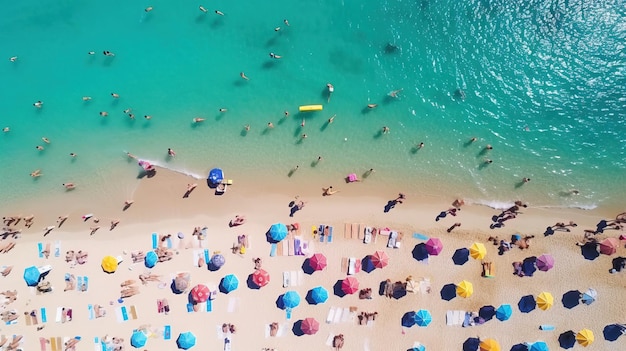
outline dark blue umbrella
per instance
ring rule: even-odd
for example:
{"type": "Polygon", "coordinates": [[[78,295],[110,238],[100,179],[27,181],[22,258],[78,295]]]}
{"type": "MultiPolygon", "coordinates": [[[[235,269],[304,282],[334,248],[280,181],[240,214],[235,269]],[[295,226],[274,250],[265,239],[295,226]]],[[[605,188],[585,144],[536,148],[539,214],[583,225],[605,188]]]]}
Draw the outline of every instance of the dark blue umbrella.
{"type": "Polygon", "coordinates": [[[626,325],[615,324],[612,324],[605,326],[603,330],[603,333],[605,340],[609,341],[613,341],[617,340],[620,336],[626,333],[626,325]]]}
{"type": "Polygon", "coordinates": [[[571,330],[565,332],[560,334],[558,338],[558,341],[561,348],[566,349],[573,348],[576,343],[576,333],[571,330]]]}
{"type": "Polygon", "coordinates": [[[416,312],[412,311],[406,313],[402,316],[401,323],[403,327],[409,327],[409,328],[416,324],[415,315],[416,317],[416,312]]]}
{"type": "Polygon", "coordinates": [[[486,321],[492,320],[496,313],[496,311],[495,307],[490,305],[482,306],[479,310],[479,317],[483,318],[486,321]]]}
{"type": "Polygon", "coordinates": [[[528,349],[530,351],[549,351],[548,345],[545,342],[541,341],[537,341],[537,342],[532,343],[528,349]]]}
{"type": "Polygon", "coordinates": [[[372,263],[371,255],[368,255],[361,260],[361,270],[364,271],[368,273],[370,273],[376,269],[376,268],[373,262],[372,263]]]}
{"type": "Polygon", "coordinates": [[[513,345],[510,351],[528,351],[529,349],[527,345],[525,344],[520,343],[520,344],[513,345]]]}
{"type": "Polygon", "coordinates": [[[148,337],[147,336],[144,332],[139,330],[135,330],[131,336],[131,341],[130,339],[131,346],[135,347],[136,348],[141,348],[145,346],[147,342],[148,337]]]}
{"type": "Polygon", "coordinates": [[[216,185],[222,182],[224,178],[224,176],[223,171],[219,168],[215,168],[211,170],[210,171],[207,179],[214,185],[216,185]]]}
{"type": "Polygon", "coordinates": [[[427,259],[428,259],[429,256],[425,243],[420,243],[415,246],[412,252],[413,256],[417,261],[421,261],[427,259]]]}
{"type": "Polygon", "coordinates": [[[445,284],[440,291],[441,298],[444,300],[449,301],[453,299],[457,296],[456,289],[456,285],[454,284],[445,284]]]}
{"type": "Polygon", "coordinates": [[[564,307],[570,309],[576,307],[580,302],[581,292],[577,290],[571,290],[563,294],[561,301],[564,307]]]}
{"type": "Polygon", "coordinates": [[[452,257],[452,259],[455,265],[462,265],[466,263],[469,259],[469,249],[465,248],[461,248],[456,250],[452,257]]]}
{"type": "Polygon", "coordinates": [[[521,313],[528,313],[535,309],[536,307],[536,301],[533,295],[527,295],[522,297],[518,303],[518,307],[521,313]]]}
{"type": "Polygon", "coordinates": [[[522,270],[525,276],[532,276],[537,269],[536,266],[536,259],[537,259],[534,255],[523,260],[522,266],[522,270]]]}
{"type": "Polygon", "coordinates": [[[590,260],[595,260],[600,254],[598,250],[598,244],[593,242],[589,242],[581,246],[581,253],[585,259],[590,260]]]}
{"type": "Polygon", "coordinates": [[[176,343],[179,348],[182,349],[186,350],[194,346],[196,342],[196,338],[194,334],[190,332],[184,332],[186,333],[181,333],[177,339],[176,343]]]}
{"type": "Polygon", "coordinates": [[[153,251],[148,251],[145,256],[145,266],[148,268],[153,268],[156,264],[158,262],[158,258],[157,254],[153,251]]]}
{"type": "Polygon", "coordinates": [[[39,270],[36,266],[29,266],[31,267],[27,267],[24,271],[24,275],[23,276],[25,281],[28,286],[36,286],[39,282],[41,275],[40,271],[39,270]]]}
{"type": "Polygon", "coordinates": [[[496,310],[496,314],[495,315],[498,320],[503,321],[509,320],[511,316],[513,311],[511,305],[507,304],[503,304],[496,310]]]}
{"type": "Polygon", "coordinates": [[[481,339],[469,337],[463,344],[463,351],[478,351],[480,343],[480,340],[481,339]]]}
{"type": "Polygon", "coordinates": [[[219,254],[215,254],[211,259],[211,265],[214,267],[218,269],[222,267],[225,263],[225,258],[223,255],[219,254]]]}
{"type": "Polygon", "coordinates": [[[277,242],[281,241],[282,240],[286,237],[288,233],[287,228],[284,224],[280,223],[276,223],[271,226],[269,230],[269,235],[272,241],[277,242]]]}
{"type": "Polygon", "coordinates": [[[306,299],[309,304],[313,304],[315,305],[326,302],[326,299],[327,301],[329,295],[327,290],[321,286],[317,286],[309,291],[307,294],[306,299]]]}

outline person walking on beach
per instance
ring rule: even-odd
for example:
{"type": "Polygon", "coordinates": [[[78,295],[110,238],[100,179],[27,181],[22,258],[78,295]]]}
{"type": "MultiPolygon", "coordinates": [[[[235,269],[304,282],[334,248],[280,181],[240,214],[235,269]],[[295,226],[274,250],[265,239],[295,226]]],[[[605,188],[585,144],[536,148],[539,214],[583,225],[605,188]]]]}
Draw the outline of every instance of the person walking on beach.
{"type": "Polygon", "coordinates": [[[461,223],[457,222],[458,223],[454,223],[451,227],[450,226],[447,230],[448,233],[450,233],[456,228],[461,226],[461,223]]]}

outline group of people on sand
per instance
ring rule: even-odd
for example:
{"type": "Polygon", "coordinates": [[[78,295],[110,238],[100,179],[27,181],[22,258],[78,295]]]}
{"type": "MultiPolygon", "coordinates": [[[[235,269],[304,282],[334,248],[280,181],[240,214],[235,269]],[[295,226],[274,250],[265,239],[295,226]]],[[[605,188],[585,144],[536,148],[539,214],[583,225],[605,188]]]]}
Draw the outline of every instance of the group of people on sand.
{"type": "MultiPolygon", "coordinates": [[[[20,346],[22,342],[23,336],[21,335],[13,335],[9,340],[5,335],[1,335],[3,336],[0,336],[0,349],[4,347],[6,347],[5,351],[17,351],[21,349],[20,346]]],[[[65,350],[68,351],[72,351],[70,350],[65,350]]]]}
{"type": "Polygon", "coordinates": [[[82,265],[86,263],[88,258],[88,253],[87,251],[79,250],[76,252],[73,250],[68,250],[65,257],[66,262],[70,263],[70,267],[74,267],[77,264],[82,265]]]}
{"type": "Polygon", "coordinates": [[[528,205],[517,199],[514,204],[514,205],[498,214],[493,216],[492,219],[493,223],[490,226],[491,229],[500,228],[504,227],[504,222],[517,217],[520,213],[521,208],[526,208],[528,205]]]}
{"type": "Polygon", "coordinates": [[[124,351],[125,347],[124,338],[113,337],[109,339],[108,335],[106,335],[100,339],[106,346],[107,351],[108,350],[117,351],[124,351]]]}
{"type": "Polygon", "coordinates": [[[140,293],[139,288],[139,287],[135,285],[136,281],[131,279],[125,281],[120,284],[121,288],[120,293],[120,298],[123,299],[131,297],[139,293],[140,293]]]}
{"type": "Polygon", "coordinates": [[[28,228],[30,228],[34,222],[35,217],[34,215],[31,215],[27,216],[13,216],[3,217],[3,222],[5,226],[10,227],[11,225],[16,226],[17,226],[22,219],[24,222],[24,226],[28,228]]]}
{"type": "Polygon", "coordinates": [[[87,291],[87,285],[85,282],[81,282],[77,288],[76,283],[76,278],[74,274],[72,274],[66,273],[64,278],[66,285],[64,289],[64,291],[78,290],[83,292],[87,291]]]}
{"type": "Polygon", "coordinates": [[[361,325],[367,325],[370,321],[374,322],[378,314],[378,312],[362,312],[357,316],[358,318],[358,324],[361,325]]]}
{"type": "Polygon", "coordinates": [[[18,293],[17,295],[17,290],[5,290],[7,291],[0,292],[0,295],[4,296],[4,300],[2,306],[3,308],[12,303],[16,301],[17,299],[18,293]]]}

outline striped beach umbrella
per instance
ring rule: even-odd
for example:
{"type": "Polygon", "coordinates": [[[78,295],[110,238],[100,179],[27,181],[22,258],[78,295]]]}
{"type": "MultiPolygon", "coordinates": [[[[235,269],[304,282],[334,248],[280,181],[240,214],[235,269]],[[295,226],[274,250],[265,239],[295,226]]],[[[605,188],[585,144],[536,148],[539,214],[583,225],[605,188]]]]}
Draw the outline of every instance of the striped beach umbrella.
{"type": "Polygon", "coordinates": [[[590,345],[594,340],[594,335],[592,331],[588,329],[581,329],[576,335],[576,341],[581,345],[585,347],[590,345]]]}
{"type": "Polygon", "coordinates": [[[457,285],[456,289],[457,295],[466,298],[470,297],[473,293],[473,286],[471,282],[464,280],[457,285]]]}
{"type": "Polygon", "coordinates": [[[484,258],[485,257],[487,252],[485,247],[484,244],[475,242],[476,243],[473,243],[469,250],[470,250],[470,256],[475,259],[480,260],[484,258]]]}

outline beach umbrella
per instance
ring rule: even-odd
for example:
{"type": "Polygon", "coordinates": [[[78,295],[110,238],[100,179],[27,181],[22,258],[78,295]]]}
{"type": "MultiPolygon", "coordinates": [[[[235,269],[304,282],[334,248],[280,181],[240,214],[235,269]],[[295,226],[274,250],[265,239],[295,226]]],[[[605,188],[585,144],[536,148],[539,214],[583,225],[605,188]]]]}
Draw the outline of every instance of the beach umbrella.
{"type": "Polygon", "coordinates": [[[531,344],[528,350],[531,351],[549,351],[549,347],[548,346],[545,342],[541,341],[538,341],[531,344]]]}
{"type": "Polygon", "coordinates": [[[526,295],[522,297],[518,303],[518,307],[521,313],[528,313],[535,309],[536,307],[536,301],[533,295],[526,295]]]}
{"type": "Polygon", "coordinates": [[[478,351],[480,344],[480,339],[476,338],[470,337],[463,343],[463,351],[478,351]]]}
{"type": "Polygon", "coordinates": [[[525,277],[526,276],[531,277],[536,271],[537,270],[536,263],[537,258],[534,256],[530,256],[532,257],[525,258],[522,263],[522,271],[525,277]]]}
{"type": "Polygon", "coordinates": [[[590,260],[595,260],[600,254],[598,250],[598,244],[594,242],[588,242],[581,246],[581,253],[585,259],[590,260]]]}
{"type": "Polygon", "coordinates": [[[469,281],[463,280],[456,287],[456,291],[457,295],[466,298],[470,297],[473,293],[473,285],[469,281]]]}
{"type": "Polygon", "coordinates": [[[428,240],[425,245],[429,255],[438,255],[442,250],[443,249],[443,245],[440,239],[436,238],[433,237],[428,240]]]}
{"type": "Polygon", "coordinates": [[[541,271],[548,271],[554,267],[554,259],[552,255],[548,254],[544,254],[540,256],[539,256],[536,261],[536,267],[541,271]]]}
{"type": "Polygon", "coordinates": [[[486,321],[492,320],[495,315],[496,311],[495,307],[490,305],[482,306],[479,310],[479,317],[484,319],[486,321]]]}
{"type": "Polygon", "coordinates": [[[146,267],[149,268],[153,268],[156,264],[158,261],[158,257],[155,251],[148,251],[145,256],[144,262],[146,267]]]}
{"type": "Polygon", "coordinates": [[[31,267],[27,267],[24,271],[24,275],[23,276],[25,281],[28,286],[36,286],[39,282],[41,275],[40,271],[39,270],[36,266],[29,266],[31,267]]]}
{"type": "Polygon", "coordinates": [[[605,340],[610,341],[615,341],[622,335],[626,333],[626,325],[615,324],[611,324],[606,326],[605,326],[603,330],[603,333],[605,340]]]}
{"type": "Polygon", "coordinates": [[[202,284],[197,284],[191,291],[191,297],[196,303],[200,303],[205,302],[209,299],[210,291],[208,287],[206,285],[202,284]]]}
{"type": "Polygon", "coordinates": [[[327,259],[325,255],[321,253],[315,253],[309,260],[309,264],[312,269],[316,271],[319,271],[324,269],[327,265],[327,259]]]}
{"type": "Polygon", "coordinates": [[[617,249],[620,245],[619,240],[616,238],[607,238],[603,240],[602,240],[599,245],[600,253],[607,255],[611,255],[616,253],[617,249]]]}
{"type": "Polygon", "coordinates": [[[177,292],[181,293],[186,290],[189,286],[189,278],[187,275],[186,277],[182,276],[176,276],[173,283],[174,283],[174,288],[177,292]]]}
{"type": "Polygon", "coordinates": [[[288,233],[287,228],[284,224],[280,223],[275,223],[277,224],[274,224],[270,227],[269,232],[270,237],[273,241],[278,242],[282,240],[286,237],[288,233]]]}
{"type": "Polygon", "coordinates": [[[357,279],[353,277],[346,277],[342,282],[341,287],[342,291],[346,294],[352,294],[359,290],[359,283],[357,279]]]}
{"type": "Polygon", "coordinates": [[[375,265],[372,261],[372,255],[366,255],[360,262],[360,269],[365,272],[370,273],[376,269],[375,265]]]}
{"type": "Polygon", "coordinates": [[[131,336],[131,338],[130,342],[132,347],[139,348],[143,347],[146,345],[148,337],[147,336],[144,332],[139,330],[135,330],[131,336]]]}
{"type": "Polygon", "coordinates": [[[581,299],[581,300],[584,304],[589,305],[594,302],[597,298],[597,292],[595,289],[591,288],[589,288],[586,292],[582,294],[581,299]]]}
{"type": "Polygon", "coordinates": [[[426,351],[426,347],[423,344],[416,342],[411,349],[406,350],[408,351],[426,351]]]}
{"type": "Polygon", "coordinates": [[[575,333],[571,330],[570,330],[560,334],[558,338],[559,346],[564,349],[569,349],[574,347],[576,343],[576,333],[575,333]]]}
{"type": "Polygon", "coordinates": [[[409,328],[416,324],[416,312],[412,311],[408,312],[406,312],[402,317],[401,322],[401,326],[409,328]]]}
{"type": "Polygon", "coordinates": [[[218,269],[222,267],[225,263],[225,257],[221,254],[216,254],[212,256],[211,261],[212,266],[218,269]]]}
{"type": "Polygon", "coordinates": [[[425,243],[420,243],[416,245],[412,251],[413,258],[417,260],[418,261],[422,261],[428,259],[429,255],[425,243]]]}
{"type": "Polygon", "coordinates": [[[383,251],[377,250],[371,257],[371,261],[376,268],[381,268],[381,269],[388,265],[389,261],[389,258],[385,251],[383,251]]]}
{"type": "Polygon", "coordinates": [[[509,319],[510,319],[511,316],[513,311],[511,305],[507,304],[501,304],[503,305],[499,306],[495,313],[496,318],[501,321],[505,321],[509,319]]]}
{"type": "Polygon", "coordinates": [[[432,317],[429,311],[427,310],[421,309],[415,313],[415,324],[421,327],[425,327],[429,325],[432,321],[432,317]]]}
{"type": "Polygon", "coordinates": [[[441,298],[444,300],[449,301],[456,297],[457,295],[457,286],[454,284],[447,284],[442,287],[442,288],[440,292],[441,298]]]}
{"type": "Polygon", "coordinates": [[[594,335],[592,331],[588,329],[581,329],[576,335],[576,341],[581,345],[585,347],[590,345],[594,340],[594,335]]]}
{"type": "Polygon", "coordinates": [[[469,250],[466,248],[461,248],[456,250],[452,257],[452,259],[455,265],[462,265],[466,263],[469,259],[469,250]]]}
{"type": "Polygon", "coordinates": [[[223,171],[219,168],[215,168],[210,170],[209,174],[207,179],[213,184],[218,184],[222,182],[224,178],[224,176],[223,171]]]}
{"type": "Polygon", "coordinates": [[[529,347],[527,344],[519,343],[521,344],[516,344],[511,347],[510,351],[529,351],[529,347]]]}
{"type": "Polygon", "coordinates": [[[480,342],[480,351],[500,351],[500,346],[499,344],[496,340],[492,339],[487,339],[480,342]]]}
{"type": "Polygon", "coordinates": [[[196,342],[196,337],[193,333],[189,332],[184,332],[179,335],[176,342],[178,347],[181,349],[186,350],[194,346],[196,342]]]}
{"type": "Polygon", "coordinates": [[[538,296],[536,300],[537,306],[541,309],[545,311],[551,308],[554,302],[554,300],[552,294],[548,292],[543,292],[538,295],[538,296]]]}
{"type": "Polygon", "coordinates": [[[110,256],[105,256],[102,260],[101,265],[102,269],[107,273],[112,273],[116,271],[118,267],[118,262],[117,258],[109,255],[110,256]]]}
{"type": "Polygon", "coordinates": [[[310,290],[308,295],[307,300],[310,304],[318,304],[326,302],[328,298],[328,291],[324,288],[320,286],[318,286],[310,290]]]}
{"type": "Polygon", "coordinates": [[[320,327],[319,323],[316,319],[312,318],[305,318],[302,322],[300,326],[301,330],[304,334],[311,335],[315,334],[319,331],[319,327],[320,327]]]}
{"type": "Polygon", "coordinates": [[[564,307],[570,309],[575,307],[579,305],[581,296],[581,292],[577,290],[571,290],[563,294],[561,301],[564,307]]]}
{"type": "Polygon", "coordinates": [[[258,269],[253,273],[252,278],[253,283],[257,285],[258,287],[262,287],[268,284],[270,280],[270,276],[268,272],[262,269],[258,269]]]}
{"type": "Polygon", "coordinates": [[[286,308],[294,308],[298,306],[300,302],[300,295],[295,291],[291,290],[282,295],[282,300],[283,306],[286,308]]]}
{"type": "Polygon", "coordinates": [[[486,248],[484,244],[475,242],[476,243],[473,243],[469,250],[470,252],[470,256],[475,259],[481,260],[482,259],[486,256],[486,248]]]}
{"type": "Polygon", "coordinates": [[[237,289],[239,284],[239,281],[237,277],[233,274],[229,274],[224,277],[221,282],[221,287],[225,293],[228,293],[237,289]]]}

